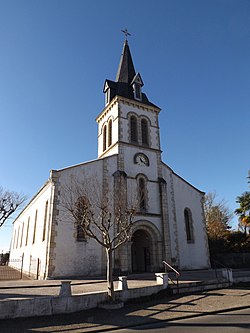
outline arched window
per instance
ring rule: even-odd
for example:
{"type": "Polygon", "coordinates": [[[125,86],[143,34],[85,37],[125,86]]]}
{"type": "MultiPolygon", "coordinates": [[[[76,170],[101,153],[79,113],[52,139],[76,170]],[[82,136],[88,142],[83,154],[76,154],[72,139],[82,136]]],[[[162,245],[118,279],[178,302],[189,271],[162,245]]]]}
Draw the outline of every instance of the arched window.
{"type": "Polygon", "coordinates": [[[85,239],[85,234],[84,230],[81,225],[77,225],[77,241],[84,241],[85,239]]]}
{"type": "Polygon", "coordinates": [[[103,129],[103,151],[107,150],[106,149],[106,145],[107,133],[107,126],[105,125],[103,129]]]}
{"type": "Polygon", "coordinates": [[[108,125],[108,147],[111,146],[112,142],[112,121],[110,118],[108,125]]]}
{"type": "Polygon", "coordinates": [[[34,224],[33,237],[33,243],[32,241],[33,245],[35,242],[36,232],[37,218],[38,211],[36,209],[35,218],[34,224]]]}
{"type": "Polygon", "coordinates": [[[138,100],[141,100],[142,98],[141,89],[141,85],[137,83],[135,83],[133,84],[134,94],[134,98],[138,100]]]}
{"type": "Polygon", "coordinates": [[[14,249],[15,245],[16,237],[16,228],[14,231],[13,246],[12,248],[14,249]]]}
{"type": "Polygon", "coordinates": [[[145,211],[146,209],[146,183],[144,178],[140,177],[138,181],[139,193],[138,192],[139,196],[139,201],[140,209],[141,211],[145,211]]]}
{"type": "Polygon", "coordinates": [[[18,246],[19,238],[20,228],[20,224],[18,227],[17,239],[16,244],[16,249],[18,246]]]}
{"type": "Polygon", "coordinates": [[[105,93],[105,105],[107,105],[110,101],[110,89],[107,89],[105,93]]]}
{"type": "Polygon", "coordinates": [[[24,228],[24,221],[22,224],[21,240],[20,243],[20,247],[22,247],[23,242],[24,228]]]}
{"type": "Polygon", "coordinates": [[[141,122],[141,130],[142,140],[142,144],[147,145],[148,145],[148,123],[146,119],[142,119],[141,122]]]}
{"type": "Polygon", "coordinates": [[[88,217],[91,213],[91,210],[89,202],[87,198],[83,196],[81,197],[79,197],[75,205],[75,207],[74,212],[73,212],[76,223],[76,237],[77,241],[82,241],[86,239],[85,229],[86,225],[86,224],[89,220],[88,217]]]}
{"type": "Polygon", "coordinates": [[[47,200],[45,206],[44,219],[43,232],[42,241],[46,240],[45,239],[46,231],[47,215],[48,207],[48,202],[47,200]]]}
{"type": "Polygon", "coordinates": [[[135,116],[131,116],[130,121],[130,136],[131,142],[137,143],[138,142],[137,127],[137,120],[135,116]]]}
{"type": "Polygon", "coordinates": [[[26,237],[25,246],[27,246],[28,242],[29,228],[30,221],[30,217],[29,216],[27,224],[26,237]]]}
{"type": "Polygon", "coordinates": [[[193,236],[192,219],[192,215],[190,210],[186,208],[184,211],[185,228],[186,230],[186,238],[188,242],[192,242],[194,241],[193,236]]]}

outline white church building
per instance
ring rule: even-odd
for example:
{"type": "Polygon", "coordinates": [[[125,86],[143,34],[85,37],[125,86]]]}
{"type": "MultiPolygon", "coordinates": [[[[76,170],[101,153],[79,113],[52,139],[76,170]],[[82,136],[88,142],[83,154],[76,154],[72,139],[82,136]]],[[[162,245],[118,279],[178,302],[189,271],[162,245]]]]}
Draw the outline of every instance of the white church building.
{"type": "Polygon", "coordinates": [[[164,260],[181,270],[189,269],[205,269],[210,267],[210,262],[203,208],[204,192],[200,191],[174,172],[161,158],[160,133],[158,118],[161,109],[151,102],[142,90],[143,84],[141,75],[135,71],[127,39],[125,41],[115,82],[107,79],[104,84],[105,106],[96,119],[98,126],[98,158],[92,161],[86,162],[59,170],[52,170],[48,180],[17,217],[13,223],[13,231],[10,249],[10,261],[22,257],[23,272],[35,275],[40,279],[79,276],[94,276],[106,274],[106,257],[104,249],[92,239],[83,237],[82,233],[73,222],[69,224],[69,217],[62,211],[60,202],[64,184],[73,177],[80,181],[85,177],[95,177],[101,185],[105,182],[111,185],[108,189],[114,189],[115,177],[120,177],[132,189],[134,194],[145,193],[135,214],[131,239],[114,253],[114,269],[121,273],[142,272],[155,272],[163,269],[162,261],[164,260]],[[32,268],[34,262],[40,264],[32,268]]]}

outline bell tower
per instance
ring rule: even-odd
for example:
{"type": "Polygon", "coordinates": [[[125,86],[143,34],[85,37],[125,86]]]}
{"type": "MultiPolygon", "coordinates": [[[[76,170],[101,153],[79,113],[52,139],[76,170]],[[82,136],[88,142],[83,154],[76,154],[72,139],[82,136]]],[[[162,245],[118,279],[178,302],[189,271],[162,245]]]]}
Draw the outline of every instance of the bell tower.
{"type": "MultiPolygon", "coordinates": [[[[125,158],[124,151],[129,148],[130,152],[134,154],[134,163],[144,163],[147,159],[149,162],[149,156],[152,152],[160,154],[160,144],[158,120],[158,115],[161,109],[149,101],[146,95],[142,90],[144,84],[140,73],[136,73],[127,39],[124,43],[121,57],[115,81],[107,80],[105,82],[103,91],[105,95],[105,107],[96,120],[98,124],[98,158],[118,154],[121,160],[125,158]],[[135,154],[139,153],[139,157],[135,154]]],[[[122,164],[118,167],[123,169],[122,164]]]]}
{"type": "MultiPolygon", "coordinates": [[[[133,263],[145,259],[143,264],[153,270],[160,266],[163,257],[170,260],[171,255],[168,220],[168,209],[167,184],[164,179],[163,164],[161,159],[160,134],[158,119],[160,108],[151,102],[143,91],[144,83],[141,74],[135,70],[127,39],[125,40],[115,81],[106,80],[103,91],[105,95],[105,108],[97,118],[98,128],[98,158],[116,155],[116,172],[112,173],[115,187],[122,183],[127,192],[127,200],[138,200],[138,210],[136,216],[136,226],[140,227],[138,235],[153,240],[144,246],[144,257],[135,259],[135,253],[140,253],[133,247],[122,247],[117,255],[120,261],[120,269],[130,271],[139,267],[133,267],[133,263]],[[156,226],[161,232],[162,237],[159,236],[158,241],[153,241],[156,230],[156,226]],[[131,258],[130,262],[123,258],[131,258]]],[[[135,233],[132,238],[134,242],[137,238],[135,233]]]]}

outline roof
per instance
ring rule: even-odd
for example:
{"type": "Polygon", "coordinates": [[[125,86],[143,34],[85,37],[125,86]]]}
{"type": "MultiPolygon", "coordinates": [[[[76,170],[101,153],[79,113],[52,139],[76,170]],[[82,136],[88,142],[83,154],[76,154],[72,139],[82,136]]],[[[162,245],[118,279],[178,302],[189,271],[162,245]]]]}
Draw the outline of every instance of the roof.
{"type": "MultiPolygon", "coordinates": [[[[135,72],[135,70],[127,39],[125,40],[120,61],[116,77],[116,81],[108,80],[105,81],[103,92],[106,92],[110,88],[110,101],[117,95],[123,97],[125,97],[129,99],[139,101],[134,98],[133,86],[132,86],[138,76],[143,84],[140,74],[135,72]]],[[[142,99],[140,102],[144,103],[144,104],[159,108],[158,106],[150,102],[147,97],[145,93],[142,93],[142,99]]]]}
{"type": "Polygon", "coordinates": [[[120,62],[117,73],[116,78],[116,82],[121,82],[126,83],[130,85],[130,84],[135,76],[136,75],[132,59],[130,51],[127,40],[125,40],[121,57],[120,62]]]}

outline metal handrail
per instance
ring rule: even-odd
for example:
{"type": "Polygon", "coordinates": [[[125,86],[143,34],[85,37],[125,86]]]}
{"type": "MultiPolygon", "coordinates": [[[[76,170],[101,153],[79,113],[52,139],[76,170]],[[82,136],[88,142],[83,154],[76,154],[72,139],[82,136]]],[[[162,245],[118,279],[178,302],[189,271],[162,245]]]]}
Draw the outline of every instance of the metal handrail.
{"type": "MultiPolygon", "coordinates": [[[[165,266],[165,272],[167,268],[166,267],[169,267],[174,273],[175,271],[176,277],[177,292],[179,293],[179,281],[180,273],[168,263],[165,261],[162,262],[165,266]]],[[[170,278],[169,279],[175,284],[173,280],[170,278]]]]}

